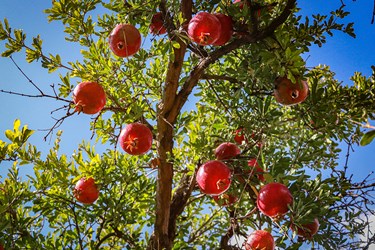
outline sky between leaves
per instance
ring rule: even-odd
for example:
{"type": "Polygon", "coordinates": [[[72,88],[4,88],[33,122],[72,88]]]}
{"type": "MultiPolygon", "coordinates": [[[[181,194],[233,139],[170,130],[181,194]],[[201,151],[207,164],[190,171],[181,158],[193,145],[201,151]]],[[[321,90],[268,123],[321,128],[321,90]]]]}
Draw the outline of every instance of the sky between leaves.
{"type": "MultiPolygon", "coordinates": [[[[347,6],[346,10],[352,13],[347,17],[346,22],[355,22],[356,40],[346,35],[336,31],[333,38],[327,37],[327,43],[321,48],[312,45],[310,52],[305,55],[307,66],[311,67],[320,64],[329,65],[336,74],[337,79],[351,85],[350,78],[356,70],[367,76],[371,75],[371,65],[375,64],[375,24],[371,26],[372,1],[359,1],[343,0],[347,6]]],[[[79,46],[65,41],[62,24],[57,22],[48,23],[46,14],[42,11],[50,7],[51,1],[9,0],[0,0],[0,20],[7,18],[12,28],[22,28],[27,35],[29,43],[31,38],[40,34],[43,41],[43,50],[49,53],[61,55],[63,62],[74,61],[81,58],[79,46]]],[[[44,141],[44,136],[48,133],[43,129],[49,129],[55,122],[54,118],[59,118],[65,114],[57,111],[51,115],[52,111],[62,106],[62,104],[53,100],[38,98],[28,98],[0,93],[0,140],[7,140],[4,134],[5,129],[12,129],[14,119],[20,119],[23,125],[27,123],[29,127],[37,132],[31,137],[30,142],[37,145],[38,149],[47,154],[49,149],[53,144],[54,136],[51,140],[44,141]]],[[[93,117],[82,114],[72,116],[65,120],[60,129],[64,131],[61,144],[61,152],[71,155],[78,144],[84,140],[88,141],[92,134],[89,124],[93,117]]],[[[9,58],[0,58],[0,89],[37,95],[36,91],[16,67],[9,58]]],[[[15,53],[13,58],[27,76],[47,93],[52,93],[51,84],[57,86],[59,82],[58,74],[50,74],[37,63],[27,64],[24,53],[15,53]]],[[[354,178],[359,180],[364,178],[374,169],[375,161],[375,142],[365,147],[354,146],[355,152],[350,153],[349,172],[355,174],[354,178]]],[[[342,1],[338,0],[327,1],[323,0],[302,0],[298,2],[303,14],[310,15],[314,13],[327,13],[334,8],[340,7],[342,1]]],[[[11,163],[2,162],[0,166],[0,176],[5,177],[7,170],[11,163]]],[[[340,166],[345,163],[346,146],[343,150],[340,160],[340,166]]],[[[0,49],[4,49],[4,42],[0,42],[0,49]]],[[[193,104],[188,104],[189,108],[193,108],[193,104]]],[[[98,9],[97,14],[102,10],[98,9]]]]}

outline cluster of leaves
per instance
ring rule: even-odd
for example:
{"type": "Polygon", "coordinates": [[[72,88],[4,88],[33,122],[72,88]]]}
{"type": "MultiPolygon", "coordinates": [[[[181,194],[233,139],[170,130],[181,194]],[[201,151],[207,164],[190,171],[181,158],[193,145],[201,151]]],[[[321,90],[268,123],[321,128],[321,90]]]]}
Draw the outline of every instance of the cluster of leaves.
{"type": "MultiPolygon", "coordinates": [[[[229,243],[229,238],[235,235],[245,237],[253,229],[267,229],[274,234],[278,248],[298,249],[302,244],[289,229],[291,222],[301,225],[318,216],[321,223],[320,231],[313,239],[313,243],[326,249],[350,248],[366,246],[356,238],[369,226],[368,221],[355,220],[371,213],[370,195],[374,190],[366,181],[356,184],[336,168],[340,150],[338,142],[357,143],[363,134],[362,125],[375,117],[374,75],[367,78],[358,73],[353,78],[354,86],[345,86],[338,82],[328,67],[319,66],[307,72],[302,56],[312,44],[324,45],[326,35],[338,30],[353,36],[353,24],[345,25],[337,21],[348,15],[343,6],[328,16],[318,15],[307,17],[303,23],[294,1],[253,1],[241,11],[229,1],[153,1],[87,0],[80,1],[56,0],[47,11],[49,21],[61,21],[65,27],[67,41],[78,43],[82,48],[81,53],[82,59],[65,65],[60,55],[45,54],[42,50],[42,38],[34,37],[29,47],[24,31],[11,29],[6,19],[0,23],[0,40],[6,40],[6,49],[1,56],[9,56],[25,48],[27,62],[41,60],[42,66],[52,73],[58,69],[61,82],[56,95],[41,94],[61,101],[70,96],[73,88],[72,79],[99,81],[107,95],[107,106],[95,118],[92,124],[98,142],[110,147],[99,155],[90,143],[81,143],[71,157],[59,153],[59,144],[62,137],[58,134],[54,145],[45,157],[26,141],[33,132],[25,127],[20,129],[20,122],[16,120],[13,130],[6,131],[8,142],[0,141],[0,162],[13,164],[0,186],[0,214],[5,219],[0,221],[0,243],[12,248],[53,249],[69,248],[74,249],[156,249],[154,239],[168,249],[207,248],[239,249],[242,243],[229,243]],[[240,201],[228,208],[219,207],[210,197],[202,195],[195,184],[194,173],[201,163],[214,158],[213,149],[223,141],[233,141],[233,131],[242,127],[248,142],[241,145],[242,154],[227,164],[233,169],[247,169],[247,159],[256,158],[266,171],[266,182],[279,181],[289,186],[295,200],[287,216],[281,221],[272,220],[257,211],[255,203],[257,191],[264,184],[251,177],[243,183],[233,178],[231,191],[237,192],[240,201]],[[220,48],[198,46],[190,42],[183,28],[193,11],[221,12],[233,16],[235,35],[230,43],[220,48]],[[151,153],[138,157],[131,157],[118,151],[116,144],[120,129],[126,124],[135,121],[146,122],[153,126],[157,142],[151,153]],[[122,21],[136,25],[146,40],[138,53],[130,58],[122,59],[112,55],[107,44],[107,37],[114,26],[122,21]],[[302,76],[309,80],[310,90],[309,98],[301,106],[283,107],[276,103],[272,95],[274,78],[281,75],[293,79],[302,76]],[[75,182],[83,176],[92,176],[99,181],[100,197],[92,206],[85,206],[75,202],[72,191],[75,182]],[[161,37],[149,37],[148,30],[152,15],[162,10],[169,35],[161,37]],[[167,181],[171,181],[171,203],[161,204],[161,197],[169,195],[160,190],[167,181]],[[258,16],[250,9],[257,4],[263,4],[268,8],[258,16]],[[34,172],[33,176],[21,177],[22,167],[32,166],[34,172]],[[170,180],[164,174],[170,166],[173,174],[170,180]],[[160,216],[162,207],[170,209],[165,217],[160,216]],[[190,103],[180,110],[188,98],[190,103]],[[92,17],[99,11],[97,21],[92,17]],[[153,173],[159,167],[157,178],[153,173]],[[163,239],[168,237],[169,246],[163,239]]],[[[364,138],[365,144],[374,137],[372,132],[364,138]]]]}

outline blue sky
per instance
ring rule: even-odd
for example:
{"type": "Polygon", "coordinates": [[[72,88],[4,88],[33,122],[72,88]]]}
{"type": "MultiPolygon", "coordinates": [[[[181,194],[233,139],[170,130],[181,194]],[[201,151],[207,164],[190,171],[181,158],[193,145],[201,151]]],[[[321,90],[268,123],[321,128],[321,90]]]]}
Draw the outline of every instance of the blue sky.
{"type": "MultiPolygon", "coordinates": [[[[337,31],[333,38],[327,37],[327,43],[321,48],[312,45],[310,53],[306,54],[308,67],[320,64],[328,64],[336,74],[337,79],[350,85],[349,77],[357,70],[368,76],[372,75],[370,67],[375,61],[375,25],[370,25],[372,5],[369,1],[345,1],[347,9],[352,14],[345,19],[349,22],[355,22],[356,39],[337,31]]],[[[46,16],[42,10],[50,6],[50,1],[8,0],[0,0],[0,16],[1,20],[6,17],[13,28],[22,28],[28,36],[28,41],[40,33],[43,40],[43,48],[46,53],[60,54],[64,62],[80,59],[79,47],[74,44],[65,41],[62,24],[58,22],[48,23],[46,16]]],[[[50,112],[60,107],[62,104],[53,100],[38,98],[29,99],[0,93],[2,104],[0,108],[0,139],[5,140],[4,131],[12,127],[13,121],[18,118],[25,124],[36,131],[30,141],[43,151],[48,150],[51,145],[43,140],[46,132],[40,130],[51,128],[55,121],[51,117],[59,118],[64,114],[57,112],[51,116],[50,112]]],[[[91,136],[89,122],[93,117],[81,114],[72,116],[65,120],[60,129],[64,130],[61,148],[63,153],[71,154],[77,144],[91,136]]],[[[8,58],[0,58],[0,89],[32,94],[36,94],[35,90],[21,74],[8,58]]],[[[51,84],[57,85],[59,81],[57,73],[48,74],[46,70],[41,68],[39,63],[26,64],[24,53],[17,53],[13,57],[27,75],[47,93],[52,93],[51,84]]],[[[355,147],[355,153],[351,154],[350,163],[356,171],[357,177],[363,177],[374,169],[374,157],[375,145],[364,147],[355,147]]],[[[306,0],[298,2],[304,14],[318,13],[327,13],[334,8],[338,8],[341,4],[340,0],[331,1],[317,0],[311,1],[306,0]]],[[[2,50],[4,43],[0,42],[2,50]]]]}

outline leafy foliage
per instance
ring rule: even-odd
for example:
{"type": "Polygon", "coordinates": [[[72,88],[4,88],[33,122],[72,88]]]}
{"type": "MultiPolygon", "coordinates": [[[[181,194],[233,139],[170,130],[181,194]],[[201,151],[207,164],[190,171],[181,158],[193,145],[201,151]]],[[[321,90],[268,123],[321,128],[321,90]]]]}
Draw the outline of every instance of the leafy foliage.
{"type": "Polygon", "coordinates": [[[45,94],[29,79],[39,93],[36,97],[52,98],[68,105],[61,107],[68,112],[57,124],[75,113],[70,112],[74,105],[69,97],[74,87],[73,78],[99,82],[106,92],[107,104],[91,123],[96,142],[109,146],[106,151],[99,154],[90,142],[82,142],[71,156],[58,153],[63,132],[57,132],[54,145],[45,156],[34,146],[27,142],[33,131],[24,126],[21,130],[19,120],[15,121],[13,130],[4,131],[8,141],[0,141],[0,163],[11,163],[8,175],[0,184],[0,243],[8,248],[49,249],[241,249],[242,243],[228,240],[234,236],[246,237],[253,229],[265,229],[271,231],[280,249],[298,249],[304,243],[290,230],[291,222],[298,226],[319,218],[320,230],[310,243],[314,246],[329,249],[352,249],[365,247],[374,242],[374,236],[370,235],[367,243],[358,239],[369,226],[368,216],[372,214],[374,185],[367,179],[355,184],[337,164],[340,151],[339,142],[366,145],[374,139],[373,130],[364,134],[363,129],[375,115],[374,83],[375,73],[367,78],[358,73],[353,76],[353,87],[338,82],[328,66],[318,65],[308,71],[302,56],[313,43],[323,47],[327,36],[338,30],[354,37],[353,24],[342,21],[349,14],[343,6],[327,15],[301,16],[296,1],[251,1],[241,10],[229,1],[143,1],[59,0],[45,11],[49,21],[58,21],[64,24],[67,42],[78,43],[82,48],[77,61],[64,63],[63,55],[45,54],[41,36],[33,37],[29,46],[24,31],[16,29],[12,30],[6,18],[0,25],[0,39],[6,41],[2,56],[7,58],[24,49],[27,63],[38,61],[50,73],[59,74],[61,82],[54,95],[45,94]],[[232,185],[229,191],[240,199],[233,206],[219,207],[210,196],[202,195],[195,183],[195,171],[203,163],[214,158],[213,150],[222,142],[233,141],[234,131],[241,127],[247,141],[240,146],[241,156],[226,161],[233,171],[232,185]],[[184,28],[193,14],[199,11],[220,12],[233,16],[235,33],[231,41],[222,47],[198,46],[190,41],[184,28]],[[257,193],[264,183],[250,174],[245,180],[238,177],[253,171],[246,162],[255,157],[265,171],[266,183],[277,181],[288,186],[295,199],[284,219],[276,220],[262,215],[256,206],[257,193]],[[143,156],[129,156],[117,148],[118,137],[124,125],[132,122],[141,122],[153,128],[154,142],[153,149],[143,156]],[[125,59],[114,56],[108,47],[108,36],[116,23],[131,23],[139,29],[144,39],[141,50],[133,56],[125,59]],[[289,107],[279,105],[272,96],[274,79],[279,76],[286,76],[293,81],[300,77],[307,79],[310,87],[309,97],[303,104],[289,107]],[[83,205],[75,200],[72,191],[76,182],[83,176],[97,179],[100,190],[99,199],[92,205],[83,205]],[[149,36],[148,31],[152,15],[158,11],[162,12],[168,32],[167,36],[149,36]],[[23,165],[32,166],[34,173],[23,180],[20,176],[23,165]]]}

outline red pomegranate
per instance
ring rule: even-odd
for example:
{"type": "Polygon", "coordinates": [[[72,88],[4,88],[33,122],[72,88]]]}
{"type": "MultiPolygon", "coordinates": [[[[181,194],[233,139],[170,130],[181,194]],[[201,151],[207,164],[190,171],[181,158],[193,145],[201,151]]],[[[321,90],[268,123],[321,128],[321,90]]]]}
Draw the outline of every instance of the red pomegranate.
{"type": "Polygon", "coordinates": [[[280,218],[286,214],[289,210],[288,205],[292,204],[293,198],[288,188],[284,184],[278,183],[269,183],[262,187],[259,192],[257,199],[257,206],[260,211],[264,214],[270,217],[275,218],[280,218]]]}
{"type": "Polygon", "coordinates": [[[94,179],[91,177],[87,179],[84,177],[77,182],[75,187],[73,193],[76,199],[80,202],[84,204],[91,204],[95,202],[98,199],[99,195],[99,191],[96,184],[95,183],[94,179]]]}
{"type": "Polygon", "coordinates": [[[190,38],[195,42],[201,45],[209,45],[215,43],[220,37],[221,29],[221,23],[218,18],[214,15],[210,13],[206,12],[199,12],[191,19],[188,25],[188,34],[190,38]]]}
{"type": "Polygon", "coordinates": [[[119,141],[120,145],[124,151],[132,155],[141,155],[146,153],[151,148],[153,139],[153,135],[150,129],[145,125],[141,123],[131,123],[126,126],[121,132],[119,137],[119,141]]]}
{"type": "Polygon", "coordinates": [[[220,161],[216,160],[212,160],[207,162],[200,166],[197,172],[196,179],[199,187],[203,193],[210,195],[219,195],[223,193],[229,189],[231,182],[231,172],[227,165],[220,161]]]}
{"type": "Polygon", "coordinates": [[[235,143],[228,142],[226,142],[221,144],[215,149],[215,153],[216,159],[220,160],[229,159],[233,158],[240,154],[241,152],[237,145],[233,144],[235,143]]]}
{"type": "Polygon", "coordinates": [[[297,83],[292,83],[292,81],[285,77],[278,77],[275,81],[275,86],[274,95],[277,102],[283,105],[294,105],[300,103],[302,103],[307,97],[309,92],[309,88],[307,83],[306,81],[297,79],[297,83]]]}
{"type": "Polygon", "coordinates": [[[76,86],[73,91],[73,100],[76,106],[75,109],[78,112],[82,112],[86,114],[93,114],[97,113],[102,110],[106,103],[106,95],[101,85],[96,82],[82,82],[76,86]]]}
{"type": "Polygon", "coordinates": [[[212,44],[215,46],[221,46],[225,44],[229,41],[232,36],[233,32],[233,24],[232,19],[231,17],[221,13],[215,13],[214,15],[217,17],[221,24],[221,29],[219,38],[212,44]]]}
{"type": "Polygon", "coordinates": [[[315,219],[310,223],[302,225],[302,227],[297,227],[292,224],[291,228],[294,232],[297,228],[297,235],[306,239],[311,239],[318,231],[320,226],[319,221],[317,218],[313,218],[315,219]]]}
{"type": "Polygon", "coordinates": [[[161,11],[160,13],[159,11],[158,13],[154,14],[151,20],[150,29],[149,27],[150,33],[151,33],[155,35],[161,35],[166,33],[167,31],[165,27],[164,26],[164,22],[161,11]]]}
{"type": "Polygon", "coordinates": [[[137,28],[130,24],[119,24],[111,31],[109,38],[109,46],[114,54],[120,57],[126,57],[131,56],[138,52],[140,48],[141,44],[141,37],[140,33],[137,28]]]}
{"type": "Polygon", "coordinates": [[[263,230],[256,230],[248,236],[246,241],[245,244],[245,249],[248,250],[274,250],[275,248],[275,244],[273,236],[268,232],[263,230]]]}
{"type": "Polygon", "coordinates": [[[264,173],[264,171],[259,165],[256,159],[254,158],[250,159],[249,158],[248,165],[248,166],[252,167],[252,173],[256,176],[257,176],[258,179],[263,182],[265,181],[265,179],[262,173],[264,173]]]}

